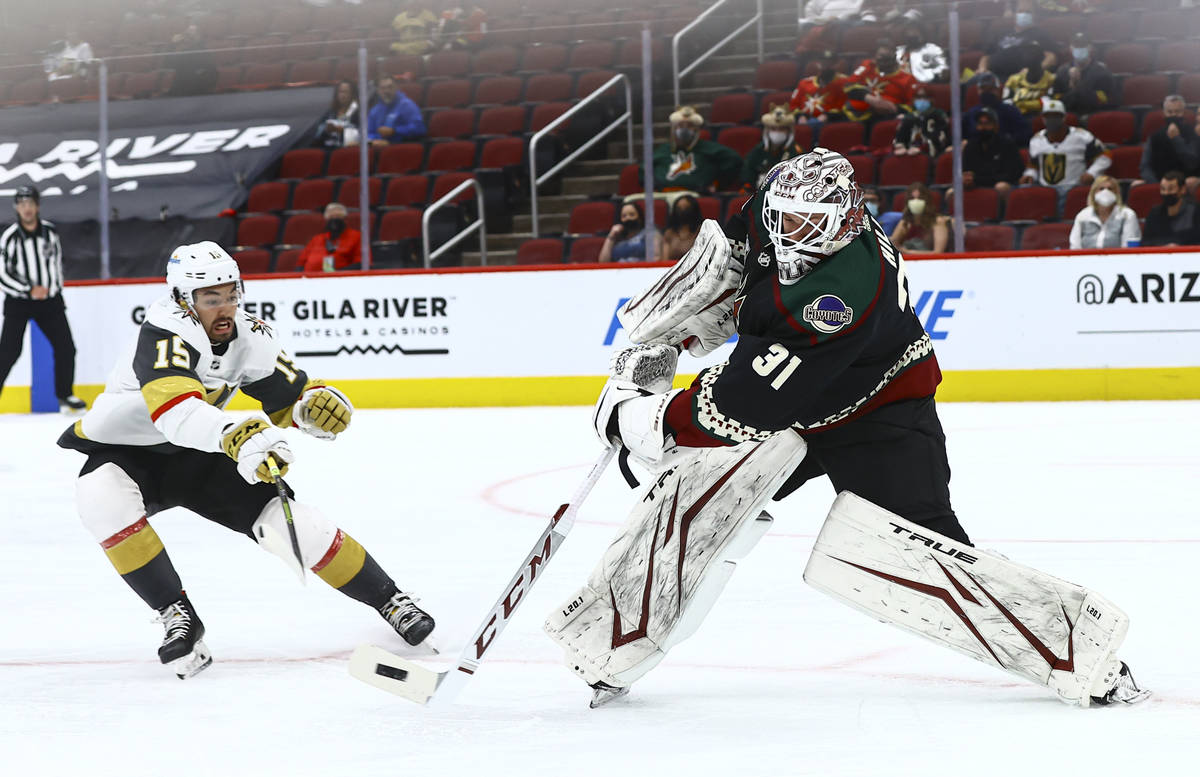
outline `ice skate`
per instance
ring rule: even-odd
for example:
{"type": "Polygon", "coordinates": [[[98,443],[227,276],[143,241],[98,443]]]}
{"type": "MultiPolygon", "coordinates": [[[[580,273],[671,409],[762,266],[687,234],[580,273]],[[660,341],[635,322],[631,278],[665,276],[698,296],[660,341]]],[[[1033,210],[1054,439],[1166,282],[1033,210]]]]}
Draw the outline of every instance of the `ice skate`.
{"type": "Polygon", "coordinates": [[[184,592],[180,599],[161,609],[157,620],[164,624],[165,632],[163,641],[158,650],[160,661],[172,669],[180,679],[188,679],[212,664],[212,657],[202,639],[205,632],[204,626],[184,592]]]}
{"type": "Polygon", "coordinates": [[[593,690],[593,695],[589,705],[590,708],[594,709],[609,703],[628,694],[630,690],[630,686],[620,687],[615,687],[601,681],[598,681],[590,686],[593,690]]]}
{"type": "Polygon", "coordinates": [[[1150,696],[1151,692],[1138,687],[1127,664],[1120,662],[1120,668],[1113,683],[1104,694],[1092,696],[1091,703],[1097,706],[1107,706],[1118,703],[1135,704],[1143,701],[1150,696]]]}
{"type": "Polygon", "coordinates": [[[60,413],[72,416],[81,415],[86,411],[87,407],[86,403],[78,397],[73,394],[59,399],[59,403],[60,413]]]}
{"type": "Polygon", "coordinates": [[[410,596],[402,592],[396,592],[379,610],[381,615],[409,645],[415,646],[421,644],[435,628],[435,621],[428,613],[417,607],[410,596]]]}

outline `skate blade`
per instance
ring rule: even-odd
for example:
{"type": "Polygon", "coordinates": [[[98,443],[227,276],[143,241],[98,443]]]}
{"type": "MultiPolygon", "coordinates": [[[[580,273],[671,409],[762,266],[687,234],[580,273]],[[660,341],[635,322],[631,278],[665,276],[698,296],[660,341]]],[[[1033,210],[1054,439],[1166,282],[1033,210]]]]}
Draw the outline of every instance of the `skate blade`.
{"type": "Polygon", "coordinates": [[[630,686],[618,688],[606,688],[594,689],[592,698],[589,704],[589,708],[594,709],[608,704],[615,700],[625,696],[629,694],[630,686]]]}
{"type": "Polygon", "coordinates": [[[203,641],[201,640],[196,642],[192,652],[188,655],[171,662],[167,665],[176,675],[181,680],[189,679],[210,666],[213,662],[212,656],[203,641]]]}

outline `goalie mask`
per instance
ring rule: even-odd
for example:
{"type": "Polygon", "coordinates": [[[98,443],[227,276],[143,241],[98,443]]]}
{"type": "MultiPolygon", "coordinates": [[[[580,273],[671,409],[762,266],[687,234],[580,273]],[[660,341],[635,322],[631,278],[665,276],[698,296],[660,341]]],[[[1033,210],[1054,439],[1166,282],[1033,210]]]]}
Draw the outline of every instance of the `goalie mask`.
{"type": "Polygon", "coordinates": [[[853,180],[853,167],[842,155],[819,147],[808,153],[780,163],[768,175],[768,184],[762,216],[774,247],[780,280],[784,285],[795,283],[823,259],[849,244],[860,234],[866,225],[863,193],[853,180]]]}

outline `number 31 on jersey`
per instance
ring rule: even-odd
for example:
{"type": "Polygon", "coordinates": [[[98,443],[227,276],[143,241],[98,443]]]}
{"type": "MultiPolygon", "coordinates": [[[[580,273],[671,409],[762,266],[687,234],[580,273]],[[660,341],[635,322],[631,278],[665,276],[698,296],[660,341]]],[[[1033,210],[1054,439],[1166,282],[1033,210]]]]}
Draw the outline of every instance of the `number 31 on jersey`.
{"type": "Polygon", "coordinates": [[[773,389],[779,390],[795,371],[802,362],[799,356],[793,355],[782,344],[776,343],[769,347],[767,353],[757,357],[752,361],[752,366],[756,373],[763,377],[769,377],[786,360],[786,364],[770,384],[773,389]]]}

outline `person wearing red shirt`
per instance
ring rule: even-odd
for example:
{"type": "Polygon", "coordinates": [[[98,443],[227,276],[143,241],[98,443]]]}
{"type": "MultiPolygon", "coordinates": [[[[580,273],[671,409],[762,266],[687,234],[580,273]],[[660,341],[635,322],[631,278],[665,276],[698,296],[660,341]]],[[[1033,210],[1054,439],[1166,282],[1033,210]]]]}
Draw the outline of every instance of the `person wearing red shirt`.
{"type": "Polygon", "coordinates": [[[912,112],[915,89],[918,83],[913,75],[898,68],[894,47],[888,41],[881,41],[872,60],[864,60],[848,79],[844,88],[847,100],[844,111],[849,118],[860,121],[872,118],[888,119],[912,112]]]}
{"type": "Polygon", "coordinates": [[[832,118],[840,118],[846,99],[843,88],[847,78],[837,72],[833,60],[827,57],[821,63],[819,74],[800,80],[792,94],[789,106],[793,113],[798,114],[798,120],[823,122],[832,118]]]}
{"type": "Polygon", "coordinates": [[[326,222],[326,231],[316,235],[309,241],[303,250],[299,262],[305,274],[312,274],[347,269],[361,262],[360,247],[361,233],[357,230],[347,228],[346,223],[347,210],[342,204],[335,202],[327,205],[324,211],[326,222]]]}

